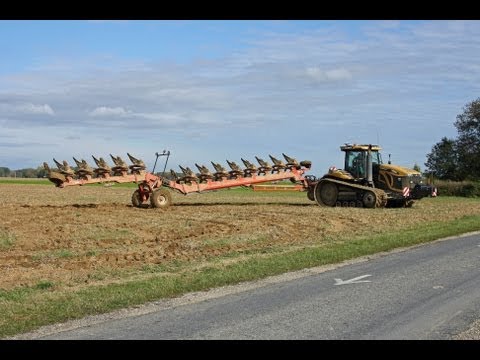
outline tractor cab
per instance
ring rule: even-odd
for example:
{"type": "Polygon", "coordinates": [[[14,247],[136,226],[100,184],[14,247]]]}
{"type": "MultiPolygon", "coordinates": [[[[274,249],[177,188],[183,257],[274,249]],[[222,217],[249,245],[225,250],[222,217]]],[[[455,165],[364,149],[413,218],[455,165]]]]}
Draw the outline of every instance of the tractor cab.
{"type": "MultiPolygon", "coordinates": [[[[369,145],[346,144],[340,147],[345,153],[345,159],[344,170],[351,174],[354,179],[364,179],[368,178],[368,157],[369,145]]],[[[378,177],[379,167],[383,162],[379,151],[381,148],[377,145],[371,145],[370,150],[373,174],[373,178],[378,177]]]]}

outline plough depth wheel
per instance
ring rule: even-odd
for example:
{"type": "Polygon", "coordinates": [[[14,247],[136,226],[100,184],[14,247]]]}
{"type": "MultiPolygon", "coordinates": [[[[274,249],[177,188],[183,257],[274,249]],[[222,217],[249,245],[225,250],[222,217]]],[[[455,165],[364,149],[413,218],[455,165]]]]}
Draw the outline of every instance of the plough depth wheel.
{"type": "Polygon", "coordinates": [[[139,190],[138,189],[133,192],[131,200],[133,205],[134,206],[140,208],[149,207],[147,206],[149,205],[144,203],[139,190]]]}
{"type": "Polygon", "coordinates": [[[164,188],[161,188],[154,190],[150,196],[150,200],[152,207],[159,208],[165,208],[171,205],[172,201],[170,192],[166,189],[164,188]]]}

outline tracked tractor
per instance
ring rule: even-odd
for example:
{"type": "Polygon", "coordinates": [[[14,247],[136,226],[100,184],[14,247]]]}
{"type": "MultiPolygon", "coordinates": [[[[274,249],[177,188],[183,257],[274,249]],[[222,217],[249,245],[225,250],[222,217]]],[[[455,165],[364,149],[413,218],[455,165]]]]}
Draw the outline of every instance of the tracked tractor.
{"type": "Polygon", "coordinates": [[[345,161],[343,170],[332,166],[326,174],[318,180],[310,181],[307,194],[309,199],[316,202],[320,205],[332,206],[346,206],[371,208],[378,207],[410,207],[414,202],[428,196],[436,196],[437,191],[435,187],[426,183],[426,181],[418,171],[391,164],[383,164],[380,152],[381,148],[377,145],[344,144],[340,149],[345,152],[345,161]]]}

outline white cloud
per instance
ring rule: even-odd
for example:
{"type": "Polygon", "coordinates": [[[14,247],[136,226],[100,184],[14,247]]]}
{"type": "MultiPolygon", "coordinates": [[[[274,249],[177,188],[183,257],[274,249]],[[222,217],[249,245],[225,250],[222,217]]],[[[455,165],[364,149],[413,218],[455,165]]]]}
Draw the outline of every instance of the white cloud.
{"type": "Polygon", "coordinates": [[[89,112],[90,117],[91,116],[97,117],[108,116],[126,116],[132,113],[126,110],[122,107],[116,107],[112,108],[110,107],[102,106],[94,109],[93,111],[89,112]]]}
{"type": "Polygon", "coordinates": [[[330,70],[325,72],[327,79],[332,80],[348,80],[352,78],[352,77],[351,73],[347,70],[343,68],[338,68],[340,69],[336,69],[330,70]]]}
{"type": "Polygon", "coordinates": [[[323,71],[317,67],[310,67],[306,69],[306,73],[307,75],[315,80],[320,81],[324,81],[326,77],[324,71],[323,71]]]}
{"type": "Polygon", "coordinates": [[[47,104],[38,105],[31,103],[2,103],[0,106],[0,111],[3,112],[13,114],[42,115],[40,114],[54,115],[55,113],[51,106],[47,104]]]}
{"type": "Polygon", "coordinates": [[[35,114],[43,114],[54,115],[54,112],[52,108],[48,104],[40,105],[36,105],[29,103],[31,104],[26,104],[19,107],[20,111],[23,111],[24,113],[35,114]]]}

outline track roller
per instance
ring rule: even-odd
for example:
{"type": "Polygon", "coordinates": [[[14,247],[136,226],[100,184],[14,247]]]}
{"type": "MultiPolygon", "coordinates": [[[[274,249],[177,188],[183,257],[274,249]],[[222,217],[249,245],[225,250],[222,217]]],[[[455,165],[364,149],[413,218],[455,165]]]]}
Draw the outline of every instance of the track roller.
{"type": "Polygon", "coordinates": [[[365,208],[372,208],[376,207],[377,199],[376,195],[374,192],[370,191],[366,191],[363,196],[362,198],[362,202],[365,208]]]}

